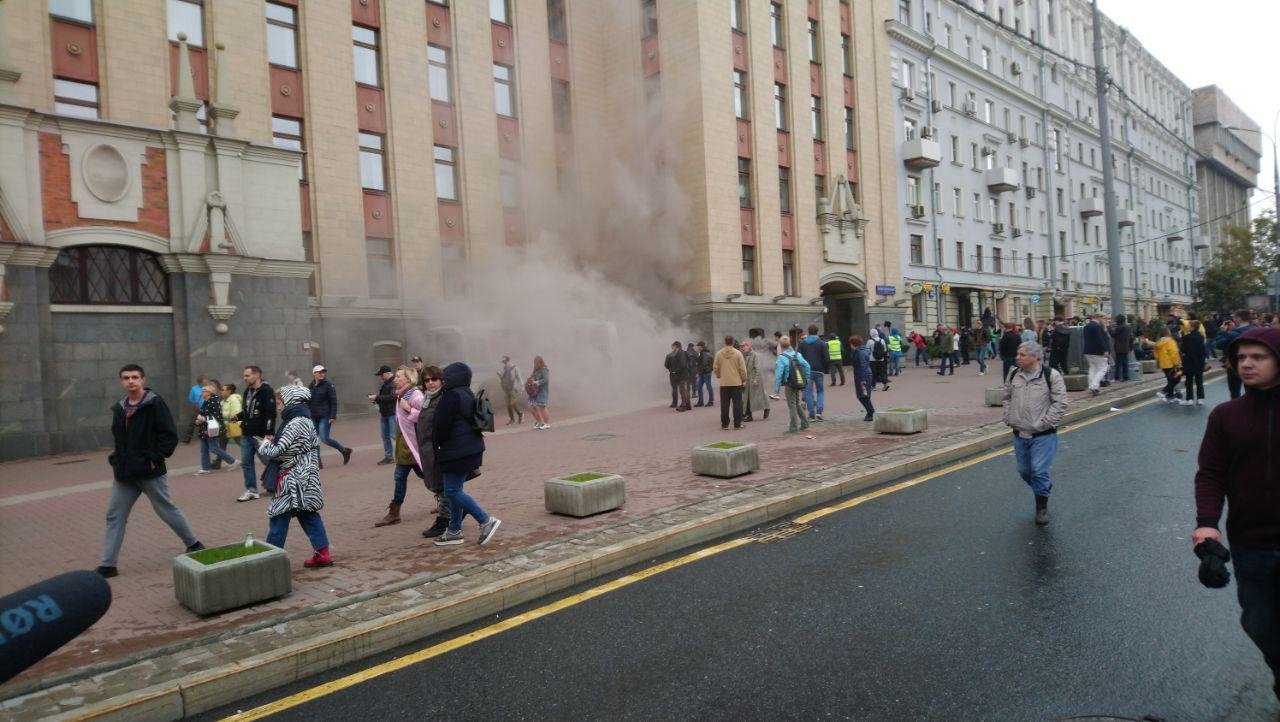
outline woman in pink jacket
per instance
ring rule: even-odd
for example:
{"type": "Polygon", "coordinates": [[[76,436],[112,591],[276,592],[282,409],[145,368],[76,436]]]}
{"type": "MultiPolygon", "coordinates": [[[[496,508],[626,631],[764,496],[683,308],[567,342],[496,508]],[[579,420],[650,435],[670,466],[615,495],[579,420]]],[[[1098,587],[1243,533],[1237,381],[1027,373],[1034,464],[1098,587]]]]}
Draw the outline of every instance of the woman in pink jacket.
{"type": "Polygon", "coordinates": [[[401,523],[400,510],[406,494],[408,476],[415,467],[421,468],[416,439],[416,423],[423,404],[424,397],[418,383],[418,372],[410,366],[401,366],[395,373],[393,382],[396,396],[396,418],[399,431],[394,446],[394,495],[385,516],[374,524],[376,528],[401,523]]]}

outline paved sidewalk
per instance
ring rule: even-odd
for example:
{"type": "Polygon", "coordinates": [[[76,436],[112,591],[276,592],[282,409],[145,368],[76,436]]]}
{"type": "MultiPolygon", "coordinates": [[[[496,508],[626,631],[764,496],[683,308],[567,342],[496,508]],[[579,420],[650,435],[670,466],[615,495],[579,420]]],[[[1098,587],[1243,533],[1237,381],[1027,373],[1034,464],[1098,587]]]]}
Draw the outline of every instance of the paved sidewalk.
{"type": "MultiPolygon", "coordinates": [[[[418,535],[430,521],[427,493],[412,482],[402,525],[373,529],[391,494],[390,468],[373,465],[382,456],[372,417],[339,420],[335,434],[358,450],[349,467],[327,454],[325,520],[333,540],[336,567],[305,571],[300,563],[309,551],[301,531],[294,528],[287,546],[295,561],[294,593],[284,599],[207,618],[192,615],[174,601],[169,565],[180,544],[144,504],[135,511],[115,581],[113,609],[95,627],[0,690],[8,708],[20,702],[15,695],[80,677],[49,698],[78,704],[110,674],[87,681],[88,675],[152,656],[161,648],[181,653],[190,672],[208,669],[216,656],[199,645],[233,629],[248,640],[250,629],[305,632],[307,616],[364,599],[387,612],[397,603],[419,602],[415,584],[466,577],[494,583],[556,561],[591,537],[606,540],[628,528],[655,534],[675,524],[666,514],[697,527],[699,503],[731,504],[742,495],[764,494],[776,483],[823,479],[857,470],[893,473],[908,462],[929,462],[931,452],[955,440],[989,433],[1001,410],[982,406],[982,390],[997,383],[997,376],[978,377],[974,366],[964,367],[945,379],[928,370],[908,368],[888,392],[874,395],[878,408],[906,405],[930,408],[930,431],[912,439],[874,435],[847,385],[828,393],[827,422],[814,424],[809,435],[782,436],[786,415],[748,424],[743,431],[721,432],[716,408],[677,415],[665,406],[558,422],[548,431],[532,431],[528,425],[501,430],[489,438],[483,477],[468,485],[482,505],[505,521],[491,546],[435,547],[418,535]],[[628,500],[623,510],[580,520],[550,515],[542,507],[541,480],[560,473],[583,470],[621,471],[628,481],[628,500]],[[691,446],[725,438],[757,441],[761,447],[761,472],[731,481],[705,479],[690,473],[688,456],[691,446]]],[[[64,571],[97,565],[109,484],[102,453],[0,464],[0,543],[11,552],[0,559],[1,591],[9,591],[64,571]]],[[[203,540],[210,545],[241,539],[246,531],[265,536],[265,502],[235,503],[241,484],[239,470],[193,478],[196,446],[181,446],[171,463],[173,493],[203,540]]],[[[568,572],[577,582],[603,572],[588,565],[568,572]]],[[[1129,384],[1114,386],[1095,402],[1139,389],[1129,384]]],[[[352,624],[377,618],[376,612],[340,616],[352,624]]],[[[311,630],[334,629],[332,619],[311,630]]],[[[447,629],[448,614],[434,622],[447,629]]],[[[434,599],[448,594],[433,588],[434,599]]],[[[474,525],[463,528],[474,539],[474,525]]]]}

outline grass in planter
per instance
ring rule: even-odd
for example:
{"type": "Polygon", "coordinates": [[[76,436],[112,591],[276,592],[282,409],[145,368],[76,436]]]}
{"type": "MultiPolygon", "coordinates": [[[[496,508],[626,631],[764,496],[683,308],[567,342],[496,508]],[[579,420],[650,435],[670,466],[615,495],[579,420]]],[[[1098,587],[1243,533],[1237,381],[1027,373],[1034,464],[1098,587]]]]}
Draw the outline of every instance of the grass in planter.
{"type": "Polygon", "coordinates": [[[190,558],[204,565],[208,565],[269,551],[268,547],[256,543],[251,547],[247,548],[240,544],[210,548],[188,554],[190,558]]]}
{"type": "Polygon", "coordinates": [[[716,443],[710,444],[705,448],[722,449],[728,449],[737,448],[743,446],[744,444],[740,442],[718,442],[716,443]]]}
{"type": "Polygon", "coordinates": [[[605,478],[610,475],[605,474],[590,472],[576,474],[571,476],[561,477],[564,480],[580,483],[605,478]]]}

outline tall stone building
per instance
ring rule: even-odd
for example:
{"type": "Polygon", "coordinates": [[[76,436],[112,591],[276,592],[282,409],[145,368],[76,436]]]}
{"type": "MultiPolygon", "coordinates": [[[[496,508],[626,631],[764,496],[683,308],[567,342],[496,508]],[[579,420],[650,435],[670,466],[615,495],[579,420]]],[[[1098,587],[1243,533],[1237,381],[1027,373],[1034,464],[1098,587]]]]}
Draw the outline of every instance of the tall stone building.
{"type": "MultiPolygon", "coordinates": [[[[618,0],[325,0],[0,0],[0,395],[0,459],[102,445],[120,364],[146,365],[152,385],[185,417],[184,391],[198,373],[236,380],[244,363],[257,363],[272,381],[321,361],[334,368],[345,405],[362,410],[372,368],[420,353],[432,360],[496,361],[494,338],[535,325],[520,313],[579,313],[580,309],[546,308],[514,291],[559,267],[566,271],[562,286],[601,276],[608,290],[578,305],[605,301],[582,326],[623,351],[610,317],[609,296],[630,294],[704,338],[817,324],[845,335],[903,313],[891,95],[887,79],[889,2],[618,0]]],[[[660,355],[666,340],[645,339],[660,355]]]]}
{"type": "Polygon", "coordinates": [[[1109,268],[1104,222],[1103,175],[1094,83],[1090,3],[1085,0],[985,0],[974,2],[899,0],[895,17],[886,26],[891,41],[897,141],[905,170],[899,181],[904,280],[912,295],[913,320],[918,323],[967,323],[988,307],[1005,321],[1120,310],[1148,318],[1190,302],[1195,247],[1205,245],[1196,200],[1195,154],[1191,134],[1191,91],[1125,30],[1103,17],[1105,56],[1114,84],[1109,99],[1122,268],[1109,268]],[[1125,308],[1115,308],[1109,297],[1110,273],[1123,274],[1125,308]]]}
{"type": "Polygon", "coordinates": [[[1262,152],[1260,126],[1250,118],[1215,84],[1193,90],[1194,144],[1200,156],[1196,168],[1201,214],[1206,221],[1203,232],[1209,246],[1205,257],[1210,257],[1225,237],[1228,226],[1248,227],[1251,217],[1250,208],[1251,190],[1256,187],[1262,152]]]}

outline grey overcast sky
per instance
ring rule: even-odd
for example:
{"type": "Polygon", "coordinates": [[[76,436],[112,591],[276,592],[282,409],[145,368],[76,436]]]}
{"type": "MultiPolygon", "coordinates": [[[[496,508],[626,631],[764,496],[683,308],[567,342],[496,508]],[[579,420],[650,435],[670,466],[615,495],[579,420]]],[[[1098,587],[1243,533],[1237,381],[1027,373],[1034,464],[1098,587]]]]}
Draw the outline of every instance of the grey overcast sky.
{"type": "MultiPolygon", "coordinates": [[[[1100,10],[1118,24],[1127,27],[1143,46],[1191,88],[1216,84],[1273,139],[1277,135],[1276,118],[1280,108],[1280,0],[1098,0],[1100,10]]],[[[1252,213],[1274,207],[1273,143],[1263,138],[1264,154],[1253,198],[1252,213]]]]}

